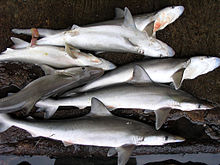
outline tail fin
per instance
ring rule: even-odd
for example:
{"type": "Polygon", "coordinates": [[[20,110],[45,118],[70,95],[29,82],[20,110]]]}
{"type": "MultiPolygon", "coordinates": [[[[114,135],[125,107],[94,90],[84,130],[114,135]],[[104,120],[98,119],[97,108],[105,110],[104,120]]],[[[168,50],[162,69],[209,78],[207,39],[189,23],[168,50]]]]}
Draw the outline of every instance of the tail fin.
{"type": "Polygon", "coordinates": [[[31,37],[32,34],[31,29],[12,29],[12,32],[16,34],[23,34],[30,35],[31,37]]]}
{"type": "Polygon", "coordinates": [[[31,45],[27,42],[21,39],[15,37],[11,37],[12,42],[16,45],[13,46],[13,48],[24,48],[29,46],[31,45]]]}
{"type": "Polygon", "coordinates": [[[0,132],[4,132],[5,131],[12,126],[8,121],[9,121],[10,117],[8,115],[4,114],[0,114],[0,132]]]}

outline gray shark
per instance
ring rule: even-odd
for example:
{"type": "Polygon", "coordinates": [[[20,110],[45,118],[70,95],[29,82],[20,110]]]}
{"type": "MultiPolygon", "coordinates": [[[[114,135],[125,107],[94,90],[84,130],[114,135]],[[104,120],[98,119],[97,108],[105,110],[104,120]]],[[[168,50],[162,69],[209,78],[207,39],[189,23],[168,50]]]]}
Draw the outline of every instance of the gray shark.
{"type": "Polygon", "coordinates": [[[91,101],[92,97],[95,97],[101,101],[111,110],[120,108],[131,109],[144,109],[149,110],[154,112],[156,116],[156,129],[158,130],[163,124],[168,116],[171,109],[178,109],[184,111],[201,110],[210,109],[214,107],[208,104],[204,104],[200,101],[191,95],[185,92],[180,90],[176,90],[165,85],[160,85],[155,83],[150,79],[148,75],[142,67],[136,65],[134,70],[133,77],[130,82],[130,83],[112,86],[110,86],[96,90],[91,91],[76,95],[76,96],[56,100],[50,99],[43,100],[36,103],[36,106],[40,108],[46,112],[48,118],[55,113],[59,106],[74,106],[78,107],[82,109],[86,107],[91,106],[91,101]]]}
{"type": "Polygon", "coordinates": [[[179,59],[175,58],[159,59],[146,60],[132,63],[119,67],[112,71],[107,73],[98,79],[86,84],[82,87],[66,92],[63,96],[71,96],[77,93],[84,92],[111,85],[127,82],[131,80],[133,73],[133,69],[135,65],[139,65],[143,67],[153,81],[159,83],[173,83],[175,89],[179,89],[181,87],[183,80],[188,79],[193,79],[199,76],[207,73],[215,69],[220,66],[220,58],[215,57],[201,56],[193,57],[189,59],[179,59]]]}
{"type": "Polygon", "coordinates": [[[46,65],[41,67],[45,70],[46,74],[51,74],[39,78],[33,81],[24,88],[19,91],[18,93],[8,96],[4,98],[0,99],[0,113],[7,113],[14,112],[20,110],[24,108],[27,110],[27,115],[33,107],[36,102],[41,99],[45,99],[53,95],[58,95],[62,93],[62,92],[79,86],[102,75],[103,74],[103,70],[98,68],[90,67],[81,67],[71,68],[63,70],[55,70],[46,65]]]}
{"type": "Polygon", "coordinates": [[[94,98],[93,97],[92,102],[91,112],[85,116],[79,118],[62,120],[39,121],[33,120],[19,120],[11,118],[5,114],[0,114],[0,130],[1,132],[8,129],[9,127],[14,126],[21,128],[29,132],[34,137],[41,136],[57,140],[61,140],[65,146],[74,144],[87,145],[98,146],[111,147],[107,155],[111,156],[118,153],[118,165],[125,165],[127,162],[135,146],[144,145],[163,145],[169,143],[181,142],[184,141],[184,138],[172,135],[161,131],[157,131],[152,127],[137,121],[129,119],[113,116],[101,102],[94,98]]]}

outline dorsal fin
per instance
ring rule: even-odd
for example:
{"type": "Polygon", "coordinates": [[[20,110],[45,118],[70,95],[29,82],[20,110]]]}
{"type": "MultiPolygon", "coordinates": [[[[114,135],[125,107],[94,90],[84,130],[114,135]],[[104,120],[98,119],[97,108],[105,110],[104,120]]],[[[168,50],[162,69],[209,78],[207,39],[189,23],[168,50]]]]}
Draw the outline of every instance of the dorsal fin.
{"type": "Polygon", "coordinates": [[[128,82],[131,83],[135,84],[138,83],[136,84],[141,83],[154,83],[151,79],[146,71],[139,65],[135,65],[134,67],[132,79],[128,82]]]}
{"type": "Polygon", "coordinates": [[[124,21],[123,26],[127,28],[137,29],[132,16],[128,8],[126,7],[125,6],[124,13],[124,21]]]}
{"type": "Polygon", "coordinates": [[[71,50],[75,52],[82,52],[80,50],[71,45],[66,43],[71,50]]]}
{"type": "Polygon", "coordinates": [[[120,8],[115,8],[115,19],[119,19],[124,18],[124,11],[120,8]]]}
{"type": "Polygon", "coordinates": [[[27,42],[21,39],[15,37],[11,37],[12,42],[16,45],[12,46],[15,48],[24,48],[29,46],[30,44],[27,42]]]}
{"type": "Polygon", "coordinates": [[[99,100],[93,97],[91,100],[91,110],[89,114],[87,115],[92,116],[112,116],[112,115],[103,103],[99,100]]]}

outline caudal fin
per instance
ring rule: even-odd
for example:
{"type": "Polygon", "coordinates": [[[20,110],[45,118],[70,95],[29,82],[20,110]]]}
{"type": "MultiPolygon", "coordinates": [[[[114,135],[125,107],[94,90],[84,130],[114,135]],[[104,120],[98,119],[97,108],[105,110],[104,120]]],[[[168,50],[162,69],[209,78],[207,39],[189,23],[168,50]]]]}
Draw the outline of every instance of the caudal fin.
{"type": "Polygon", "coordinates": [[[21,39],[15,37],[11,37],[12,42],[14,43],[13,48],[24,48],[29,46],[31,45],[27,42],[21,39]]]}
{"type": "Polygon", "coordinates": [[[16,34],[23,34],[30,35],[31,37],[32,34],[31,29],[18,29],[14,28],[16,29],[12,29],[12,32],[16,34]]]}

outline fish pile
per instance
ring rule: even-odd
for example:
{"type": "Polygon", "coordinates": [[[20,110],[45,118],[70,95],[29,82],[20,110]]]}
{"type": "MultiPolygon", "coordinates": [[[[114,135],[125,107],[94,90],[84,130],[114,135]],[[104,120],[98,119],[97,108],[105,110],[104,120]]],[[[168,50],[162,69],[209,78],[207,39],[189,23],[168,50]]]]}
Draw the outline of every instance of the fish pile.
{"type": "Polygon", "coordinates": [[[2,132],[13,126],[27,130],[33,137],[41,136],[62,141],[65,146],[76,144],[111,147],[107,155],[112,156],[118,153],[118,165],[125,165],[129,158],[135,146],[144,145],[163,145],[169,143],[181,142],[185,139],[159,130],[163,124],[172,109],[177,109],[182,111],[205,110],[213,108],[212,104],[206,103],[179,89],[184,79],[193,79],[201,75],[211,71],[220,66],[220,59],[216,57],[199,56],[186,59],[169,58],[159,59],[163,57],[171,57],[175,54],[173,49],[165,43],[156,38],[156,32],[163,29],[168,25],[176,20],[184,11],[184,7],[180,6],[174,6],[165,8],[156,13],[140,15],[132,17],[128,8],[122,9],[116,8],[116,18],[113,20],[89,25],[82,27],[75,25],[70,29],[57,30],[41,29],[13,29],[13,33],[32,35],[31,43],[12,37],[11,39],[14,43],[13,49],[9,48],[0,54],[0,61],[18,61],[36,64],[40,66],[46,75],[35,80],[16,93],[0,99],[0,119],[1,124],[0,131],[2,132]],[[150,57],[159,57],[156,59],[145,59],[141,61],[128,64],[117,68],[114,64],[104,59],[96,57],[90,53],[83,52],[79,49],[93,51],[97,53],[108,52],[126,52],[138,54],[150,57]],[[111,111],[119,108],[128,109],[142,109],[155,112],[155,128],[141,122],[113,115],[111,111]],[[91,111],[86,115],[82,117],[72,119],[52,120],[46,120],[52,117],[57,110],[59,106],[74,106],[81,109],[91,106],[91,111]],[[38,120],[32,118],[22,119],[24,120],[14,118],[4,113],[10,113],[25,109],[27,117],[32,114],[30,113],[34,106],[38,108],[36,112],[44,112],[45,120],[38,120]],[[104,74],[106,70],[113,70],[108,72],[104,74]],[[168,83],[172,85],[165,85],[168,83]]]}

